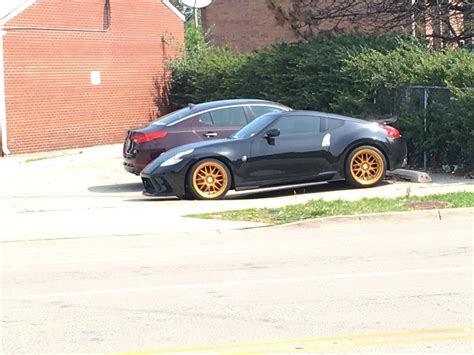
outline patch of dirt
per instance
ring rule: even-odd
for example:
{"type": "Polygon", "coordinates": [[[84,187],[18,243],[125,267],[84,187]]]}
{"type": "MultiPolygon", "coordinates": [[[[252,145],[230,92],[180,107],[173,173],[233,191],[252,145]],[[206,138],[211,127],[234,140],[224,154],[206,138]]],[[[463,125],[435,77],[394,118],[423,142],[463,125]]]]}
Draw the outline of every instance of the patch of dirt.
{"type": "Polygon", "coordinates": [[[452,204],[448,202],[440,201],[420,201],[416,202],[407,202],[403,204],[403,205],[413,209],[424,210],[429,209],[448,208],[452,206],[452,204]]]}

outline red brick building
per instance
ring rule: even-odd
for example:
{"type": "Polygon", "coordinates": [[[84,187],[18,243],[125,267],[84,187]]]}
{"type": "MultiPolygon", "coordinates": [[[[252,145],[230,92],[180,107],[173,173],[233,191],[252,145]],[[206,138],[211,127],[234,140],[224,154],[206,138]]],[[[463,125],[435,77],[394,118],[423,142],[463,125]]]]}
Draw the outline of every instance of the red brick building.
{"type": "MultiPolygon", "coordinates": [[[[213,0],[212,4],[203,10],[202,18],[204,29],[212,28],[213,41],[218,46],[223,47],[225,46],[239,52],[249,52],[253,50],[263,48],[275,43],[284,42],[292,42],[301,40],[289,26],[278,24],[274,11],[269,8],[266,0],[213,0]]],[[[369,26],[370,20],[365,19],[354,24],[346,20],[322,20],[319,29],[321,31],[333,30],[336,27],[341,30],[349,31],[356,29],[362,31],[369,30],[369,26]]],[[[290,7],[291,0],[281,0],[277,3],[286,8],[290,7]]],[[[328,1],[327,6],[333,5],[333,1],[328,1]]],[[[360,6],[363,7],[364,3],[360,6]]]]}
{"type": "Polygon", "coordinates": [[[184,41],[184,16],[166,0],[9,0],[10,8],[0,5],[0,124],[3,154],[53,150],[122,142],[127,128],[145,125],[159,110],[153,103],[155,78],[166,81],[165,62],[179,53],[184,41]]]}
{"type": "MultiPolygon", "coordinates": [[[[212,4],[203,10],[203,25],[206,29],[211,28],[215,44],[222,47],[226,46],[236,51],[243,52],[249,52],[253,50],[263,48],[278,42],[292,42],[301,40],[287,24],[279,24],[274,11],[270,9],[266,0],[213,0],[212,4]]],[[[371,31],[375,20],[371,18],[362,18],[358,21],[350,21],[346,19],[325,19],[320,21],[317,31],[332,31],[336,29],[347,32],[354,30],[361,31],[371,31]]],[[[287,9],[291,4],[291,0],[279,0],[278,4],[287,9]]],[[[333,1],[321,1],[321,8],[328,8],[333,5],[333,1]]],[[[366,3],[361,1],[359,8],[365,9],[366,3]]]]}
{"type": "Polygon", "coordinates": [[[299,40],[292,30],[287,26],[283,27],[278,25],[273,12],[269,9],[265,0],[213,0],[212,4],[202,11],[203,28],[212,28],[213,41],[217,45],[222,47],[227,46],[236,51],[241,52],[249,52],[253,50],[266,47],[274,43],[283,42],[291,42],[299,40]]]}
{"type": "MultiPolygon", "coordinates": [[[[212,4],[203,10],[202,17],[204,29],[212,28],[213,41],[217,46],[230,48],[239,52],[247,52],[265,47],[278,42],[292,42],[300,39],[286,22],[278,23],[278,16],[276,12],[268,7],[268,0],[213,0],[212,4]]],[[[348,6],[352,9],[347,11],[347,17],[337,14],[320,19],[315,33],[322,31],[331,31],[348,32],[352,31],[369,32],[382,29],[386,31],[404,31],[410,34],[415,30],[426,36],[433,47],[441,47],[447,44],[438,36],[446,32],[452,31],[451,36],[459,34],[471,20],[464,19],[460,12],[456,14],[452,11],[444,23],[439,21],[440,15],[435,13],[437,9],[433,4],[424,15],[424,25],[415,23],[410,17],[393,14],[389,11],[375,15],[364,15],[369,2],[361,1],[348,6]],[[359,15],[349,19],[351,13],[359,13],[359,15]],[[393,27],[385,26],[388,21],[393,27]],[[438,16],[438,20],[432,20],[438,16]]],[[[323,12],[331,9],[336,4],[344,9],[344,1],[336,2],[332,0],[320,0],[317,4],[323,12]]],[[[279,0],[273,2],[285,9],[289,8],[292,2],[291,0],[279,0]]],[[[450,0],[450,3],[459,5],[460,0],[450,0]]],[[[472,45],[473,38],[466,40],[466,45],[472,45]]],[[[424,0],[428,2],[434,2],[431,0],[424,0]]],[[[434,4],[439,4],[435,0],[434,4]]]]}

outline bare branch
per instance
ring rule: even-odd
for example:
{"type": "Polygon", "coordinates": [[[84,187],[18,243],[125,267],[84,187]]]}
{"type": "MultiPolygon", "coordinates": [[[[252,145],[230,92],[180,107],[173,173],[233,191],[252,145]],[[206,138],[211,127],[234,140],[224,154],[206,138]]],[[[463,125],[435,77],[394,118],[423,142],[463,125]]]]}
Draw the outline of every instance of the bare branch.
{"type": "Polygon", "coordinates": [[[453,43],[461,45],[465,42],[472,45],[473,41],[474,0],[370,0],[366,1],[356,0],[267,0],[268,7],[274,11],[277,23],[283,26],[289,26],[299,37],[308,40],[321,31],[351,31],[357,28],[367,31],[393,31],[403,29],[410,33],[415,29],[418,35],[422,35],[428,38],[435,38],[440,39],[442,44],[453,43]]]}

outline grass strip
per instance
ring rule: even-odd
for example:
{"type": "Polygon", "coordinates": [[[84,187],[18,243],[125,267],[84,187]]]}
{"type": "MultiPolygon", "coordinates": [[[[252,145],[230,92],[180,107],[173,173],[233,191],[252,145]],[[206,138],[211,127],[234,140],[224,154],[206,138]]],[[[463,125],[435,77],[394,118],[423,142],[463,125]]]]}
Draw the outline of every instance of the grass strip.
{"type": "Polygon", "coordinates": [[[304,204],[289,205],[281,208],[267,208],[236,210],[227,211],[215,213],[197,214],[190,215],[187,217],[240,221],[259,222],[277,225],[278,224],[284,224],[309,219],[333,216],[351,215],[360,214],[433,209],[451,208],[474,207],[474,192],[454,192],[456,193],[437,194],[424,196],[420,196],[392,198],[366,198],[356,201],[336,200],[332,201],[316,200],[312,200],[304,204]]]}

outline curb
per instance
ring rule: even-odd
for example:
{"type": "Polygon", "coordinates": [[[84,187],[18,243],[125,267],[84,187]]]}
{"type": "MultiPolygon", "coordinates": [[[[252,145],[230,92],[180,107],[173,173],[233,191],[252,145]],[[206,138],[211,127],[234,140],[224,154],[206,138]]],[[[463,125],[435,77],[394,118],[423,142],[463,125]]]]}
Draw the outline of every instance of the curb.
{"type": "Polygon", "coordinates": [[[7,161],[20,163],[20,164],[44,160],[74,156],[81,155],[94,154],[95,150],[107,149],[111,149],[116,150],[119,157],[121,157],[122,143],[115,143],[113,144],[108,144],[79,148],[73,148],[41,152],[29,153],[7,155],[1,158],[0,161],[7,161]]]}
{"type": "MultiPolygon", "coordinates": [[[[185,236],[189,237],[196,236],[214,236],[218,237],[225,233],[249,234],[255,231],[278,229],[319,228],[333,227],[339,225],[352,225],[389,223],[396,224],[406,222],[423,220],[429,222],[444,220],[450,221],[466,219],[470,218],[474,222],[474,208],[451,208],[449,209],[437,209],[417,211],[378,213],[344,216],[337,216],[306,220],[280,225],[266,225],[238,228],[181,232],[167,233],[167,235],[185,236]]],[[[96,235],[69,237],[52,237],[48,238],[34,237],[29,237],[0,241],[0,244],[23,242],[40,242],[58,240],[73,240],[95,238],[125,238],[156,237],[158,233],[142,233],[132,234],[126,233],[118,235],[96,235]]]]}
{"type": "Polygon", "coordinates": [[[410,221],[417,221],[421,220],[426,221],[455,220],[471,218],[474,222],[474,208],[470,207],[471,208],[458,208],[436,209],[417,211],[390,212],[384,213],[359,214],[359,215],[340,216],[326,217],[301,221],[269,227],[267,228],[283,228],[294,227],[298,228],[315,227],[324,227],[333,226],[339,224],[356,224],[379,223],[400,223],[410,221]]]}
{"type": "Polygon", "coordinates": [[[21,164],[43,160],[47,160],[52,159],[72,156],[79,155],[83,154],[84,149],[77,148],[73,148],[73,149],[53,151],[34,153],[30,153],[11,155],[3,157],[2,160],[6,162],[15,162],[21,164]]]}

